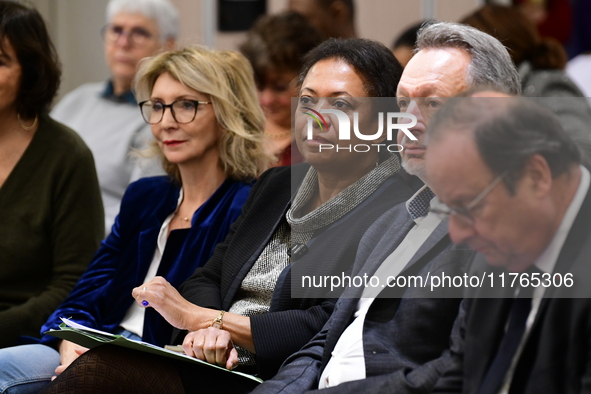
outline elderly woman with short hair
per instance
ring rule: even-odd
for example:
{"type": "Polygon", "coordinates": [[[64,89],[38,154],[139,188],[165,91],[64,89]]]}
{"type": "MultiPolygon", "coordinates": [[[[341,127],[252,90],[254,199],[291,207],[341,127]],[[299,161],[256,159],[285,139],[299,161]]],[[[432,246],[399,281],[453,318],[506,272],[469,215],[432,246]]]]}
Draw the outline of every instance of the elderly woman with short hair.
{"type": "Polygon", "coordinates": [[[173,4],[168,0],[109,0],[106,11],[106,24],[102,30],[105,60],[109,70],[109,79],[103,82],[83,84],[65,95],[54,107],[51,112],[52,117],[76,131],[90,148],[95,160],[105,212],[105,230],[109,233],[120,208],[121,200],[129,183],[142,177],[163,174],[157,162],[144,160],[129,153],[144,149],[152,138],[149,126],[144,122],[137,108],[137,102],[131,88],[140,60],[174,48],[175,41],[179,33],[179,15],[173,4]]]}

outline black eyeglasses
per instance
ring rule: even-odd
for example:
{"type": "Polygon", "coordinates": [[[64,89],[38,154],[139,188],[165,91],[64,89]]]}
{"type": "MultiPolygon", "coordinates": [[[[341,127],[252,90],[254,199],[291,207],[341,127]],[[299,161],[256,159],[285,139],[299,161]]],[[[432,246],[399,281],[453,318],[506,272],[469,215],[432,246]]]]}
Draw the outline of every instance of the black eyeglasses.
{"type": "Polygon", "coordinates": [[[504,172],[495,178],[483,191],[464,207],[449,207],[435,199],[434,205],[429,209],[443,220],[448,220],[452,215],[468,226],[473,226],[475,222],[474,216],[470,213],[495,187],[508,173],[504,172]]]}
{"type": "Polygon", "coordinates": [[[114,42],[118,40],[121,36],[126,36],[131,44],[135,46],[143,46],[155,36],[147,30],[143,28],[139,27],[135,27],[127,31],[124,27],[118,25],[108,24],[101,29],[101,34],[105,42],[114,42]]]}
{"type": "Polygon", "coordinates": [[[170,104],[165,104],[159,101],[151,101],[151,100],[140,102],[139,105],[144,121],[150,124],[157,124],[161,122],[166,108],[170,108],[174,120],[178,123],[184,124],[192,122],[195,118],[197,111],[199,105],[211,104],[211,102],[206,102],[194,100],[183,99],[177,100],[170,104]]]}

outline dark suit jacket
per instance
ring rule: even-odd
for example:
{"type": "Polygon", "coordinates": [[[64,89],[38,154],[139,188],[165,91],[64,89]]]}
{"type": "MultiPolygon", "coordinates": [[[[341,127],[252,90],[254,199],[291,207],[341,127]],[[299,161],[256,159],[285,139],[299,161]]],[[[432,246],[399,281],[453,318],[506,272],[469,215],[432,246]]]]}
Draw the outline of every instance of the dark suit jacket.
{"type": "MultiPolygon", "coordinates": [[[[129,186],[123,198],[120,213],[117,217],[111,233],[103,242],[93,260],[68,297],[50,317],[42,328],[42,333],[50,329],[58,329],[61,317],[68,317],[91,328],[112,332],[118,327],[134,300],[130,293],[133,288],[142,284],[153,259],[159,233],[163,222],[177,207],[180,188],[167,177],[142,178],[129,186]]],[[[166,278],[176,288],[198,267],[204,264],[212,254],[216,244],[222,241],[229,231],[231,223],[237,218],[251,188],[250,184],[227,179],[193,215],[191,230],[174,230],[168,238],[165,252],[156,274],[166,278]],[[168,259],[168,251],[174,252],[168,259]]],[[[161,346],[168,344],[173,328],[153,308],[147,308],[144,324],[143,340],[161,346]]],[[[41,342],[50,344],[58,339],[45,335],[41,342]]]]}
{"type": "MultiPolygon", "coordinates": [[[[242,282],[279,224],[285,220],[285,214],[295,193],[309,168],[308,163],[294,166],[274,168],[264,173],[254,186],[241,215],[234,224],[230,233],[224,242],[218,245],[210,261],[183,284],[181,288],[182,295],[191,302],[207,308],[228,310],[234,300],[242,282]]],[[[283,361],[309,341],[322,327],[332,312],[336,300],[330,292],[320,295],[313,291],[308,298],[292,298],[290,265],[281,274],[276,285],[270,307],[270,313],[251,316],[250,321],[255,348],[258,373],[261,378],[269,378],[274,375],[283,361]]],[[[341,219],[327,231],[325,227],[316,232],[308,252],[296,263],[323,268],[316,273],[329,275],[344,267],[352,267],[360,239],[370,225],[385,211],[394,205],[409,198],[412,193],[400,176],[395,173],[370,197],[371,204],[362,204],[341,219]]],[[[177,335],[176,342],[182,341],[183,335],[177,335]]]]}
{"type": "MultiPolygon", "coordinates": [[[[363,330],[363,340],[366,374],[367,379],[349,382],[320,391],[328,393],[387,392],[406,393],[418,393],[429,392],[447,364],[450,331],[458,312],[461,290],[440,289],[432,294],[428,289],[408,288],[386,288],[372,304],[366,317],[363,330]]],[[[275,378],[264,383],[256,389],[255,393],[298,393],[317,388],[320,375],[326,366],[340,336],[353,320],[358,298],[349,298],[346,292],[337,303],[334,313],[322,330],[302,349],[287,360],[275,378]]],[[[384,214],[365,234],[360,245],[354,271],[359,275],[371,275],[398,246],[412,227],[413,223],[404,204],[400,204],[384,214]]],[[[452,247],[447,232],[447,223],[441,223],[399,275],[419,275],[425,279],[428,271],[432,274],[461,275],[473,253],[465,248],[452,247]]]]}
{"type": "MultiPolygon", "coordinates": [[[[559,255],[554,271],[561,274],[572,273],[575,286],[571,287],[547,288],[513,377],[510,393],[529,394],[558,394],[591,393],[591,282],[589,278],[591,274],[591,193],[588,193],[559,255]]],[[[467,298],[456,328],[452,348],[454,367],[437,383],[436,392],[476,393],[503,337],[511,302],[512,293],[505,291],[499,286],[491,289],[497,298],[467,298]]],[[[470,271],[479,276],[484,271],[497,275],[503,271],[489,266],[482,256],[477,255],[470,271]]],[[[469,296],[478,297],[485,289],[480,289],[469,296]]]]}

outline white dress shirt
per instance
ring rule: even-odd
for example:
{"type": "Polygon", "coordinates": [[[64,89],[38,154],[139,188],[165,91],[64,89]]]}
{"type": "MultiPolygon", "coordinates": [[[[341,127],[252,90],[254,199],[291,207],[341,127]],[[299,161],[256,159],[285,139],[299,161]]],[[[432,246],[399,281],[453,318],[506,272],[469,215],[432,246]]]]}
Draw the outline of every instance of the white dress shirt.
{"type": "MultiPolygon", "coordinates": [[[[375,288],[369,287],[365,288],[357,305],[353,321],[342,334],[334,348],[329,361],[320,378],[319,389],[333,387],[345,382],[363,379],[366,377],[363,344],[363,329],[365,317],[374,300],[383,288],[375,288]]],[[[396,277],[409,262],[417,251],[441,222],[438,216],[429,211],[427,216],[415,219],[415,224],[400,244],[386,259],[375,272],[374,276],[380,277],[380,284],[386,283],[388,276],[396,277]]],[[[423,186],[407,202],[407,210],[408,204],[427,187],[423,186]]],[[[436,197],[430,201],[432,205],[436,197]]]]}
{"type": "MultiPolygon", "coordinates": [[[[176,213],[183,199],[183,191],[181,187],[177,204],[177,209],[166,218],[161,227],[157,240],[157,244],[153,258],[143,283],[147,282],[155,277],[159,267],[164,251],[168,237],[169,224],[176,213]]],[[[145,308],[141,306],[136,302],[133,302],[120,324],[121,327],[141,337],[143,336],[143,329],[145,314],[145,308]]]]}

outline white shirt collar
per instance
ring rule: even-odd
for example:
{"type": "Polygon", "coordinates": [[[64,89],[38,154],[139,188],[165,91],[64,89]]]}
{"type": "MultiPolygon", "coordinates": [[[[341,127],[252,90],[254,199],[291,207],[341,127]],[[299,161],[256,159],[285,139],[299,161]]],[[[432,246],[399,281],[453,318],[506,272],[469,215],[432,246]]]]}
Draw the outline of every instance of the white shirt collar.
{"type": "Polygon", "coordinates": [[[552,240],[542,254],[538,258],[534,264],[537,268],[546,273],[552,273],[563,245],[580,209],[588,191],[591,180],[590,172],[584,167],[580,165],[581,173],[581,177],[579,186],[565,214],[559,227],[552,240]]]}

